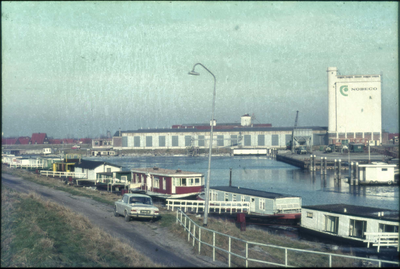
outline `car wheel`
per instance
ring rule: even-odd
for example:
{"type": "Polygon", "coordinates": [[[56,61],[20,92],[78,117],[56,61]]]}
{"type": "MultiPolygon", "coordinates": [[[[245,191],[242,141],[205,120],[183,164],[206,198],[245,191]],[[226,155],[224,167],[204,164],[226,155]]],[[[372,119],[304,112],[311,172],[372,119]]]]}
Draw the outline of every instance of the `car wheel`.
{"type": "Polygon", "coordinates": [[[117,209],[115,205],[114,212],[114,216],[116,217],[120,216],[118,212],[117,214],[117,209]]]}
{"type": "Polygon", "coordinates": [[[125,221],[128,222],[130,221],[130,217],[125,210],[125,221]]]}

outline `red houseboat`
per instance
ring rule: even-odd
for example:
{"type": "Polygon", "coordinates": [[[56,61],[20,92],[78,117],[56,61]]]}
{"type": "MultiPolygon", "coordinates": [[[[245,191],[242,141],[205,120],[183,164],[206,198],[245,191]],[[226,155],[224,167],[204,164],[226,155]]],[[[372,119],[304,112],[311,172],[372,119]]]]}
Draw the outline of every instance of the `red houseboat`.
{"type": "Polygon", "coordinates": [[[204,190],[204,175],[200,173],[184,171],[178,169],[174,170],[154,167],[152,168],[139,168],[131,169],[132,177],[130,192],[145,191],[147,195],[162,198],[194,198],[204,190]]]}

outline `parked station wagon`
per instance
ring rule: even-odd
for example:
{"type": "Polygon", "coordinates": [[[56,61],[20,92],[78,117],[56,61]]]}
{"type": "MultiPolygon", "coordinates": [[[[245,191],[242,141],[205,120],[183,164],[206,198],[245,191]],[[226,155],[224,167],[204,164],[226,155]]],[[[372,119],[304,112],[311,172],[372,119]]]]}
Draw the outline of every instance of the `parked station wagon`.
{"type": "Polygon", "coordinates": [[[114,215],[117,216],[122,215],[125,217],[125,221],[130,222],[131,217],[138,218],[149,218],[154,219],[159,216],[159,209],[153,205],[152,199],[150,196],[141,194],[124,194],[121,200],[115,201],[114,215]]]}

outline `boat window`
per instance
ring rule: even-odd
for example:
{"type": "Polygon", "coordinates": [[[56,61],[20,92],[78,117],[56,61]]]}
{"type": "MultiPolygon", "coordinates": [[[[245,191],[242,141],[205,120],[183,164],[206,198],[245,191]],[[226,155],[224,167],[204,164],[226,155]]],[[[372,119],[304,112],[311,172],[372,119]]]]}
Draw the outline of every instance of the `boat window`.
{"type": "Polygon", "coordinates": [[[385,168],[382,168],[382,171],[387,171],[389,169],[385,168]]]}
{"type": "Polygon", "coordinates": [[[199,178],[195,178],[195,185],[199,185],[200,181],[200,179],[199,178]]]}
{"type": "Polygon", "coordinates": [[[166,190],[166,180],[167,179],[163,178],[163,190],[166,190]]]}
{"type": "Polygon", "coordinates": [[[325,231],[330,232],[336,234],[338,233],[338,225],[339,217],[332,216],[326,215],[325,216],[325,231]]]}
{"type": "Polygon", "coordinates": [[[232,201],[237,201],[236,198],[236,194],[233,194],[232,199],[232,201]]]}
{"type": "Polygon", "coordinates": [[[229,193],[224,193],[224,201],[229,201],[228,194],[229,193]]]}
{"type": "Polygon", "coordinates": [[[307,218],[313,218],[313,212],[307,212],[307,218]]]}
{"type": "Polygon", "coordinates": [[[365,237],[364,233],[366,232],[367,224],[367,222],[365,221],[350,219],[349,236],[354,237],[361,238],[365,238],[365,237]]]}
{"type": "Polygon", "coordinates": [[[186,178],[182,178],[181,182],[181,186],[186,186],[187,185],[186,182],[186,178]]]}
{"type": "Polygon", "coordinates": [[[244,202],[245,202],[245,196],[243,194],[241,197],[241,201],[244,202]]]}
{"type": "Polygon", "coordinates": [[[181,186],[181,183],[180,178],[175,178],[174,183],[175,181],[175,186],[181,186]]]}

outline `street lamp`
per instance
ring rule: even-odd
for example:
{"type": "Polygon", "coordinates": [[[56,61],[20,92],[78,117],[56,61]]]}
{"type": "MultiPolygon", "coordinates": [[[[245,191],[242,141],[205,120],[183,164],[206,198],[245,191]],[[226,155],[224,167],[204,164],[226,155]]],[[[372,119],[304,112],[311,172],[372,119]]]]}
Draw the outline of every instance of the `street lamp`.
{"type": "Polygon", "coordinates": [[[213,95],[212,112],[211,121],[210,125],[211,125],[210,137],[209,150],[208,171],[207,181],[206,185],[205,196],[205,206],[203,226],[206,227],[207,225],[208,214],[209,206],[209,189],[211,172],[210,168],[211,164],[211,158],[212,150],[213,136],[214,116],[215,103],[216,89],[216,78],[212,72],[206,68],[203,64],[199,63],[196,63],[193,67],[192,71],[191,71],[187,74],[194,75],[200,75],[199,73],[195,72],[195,66],[200,65],[212,75],[214,79],[214,88],[213,95]]]}

